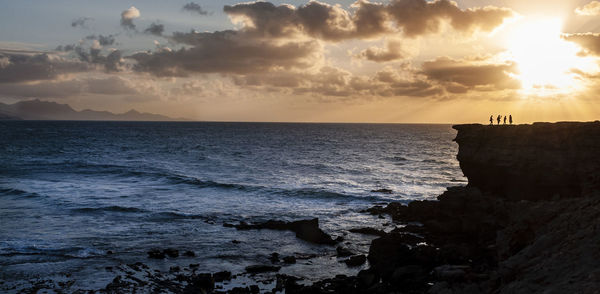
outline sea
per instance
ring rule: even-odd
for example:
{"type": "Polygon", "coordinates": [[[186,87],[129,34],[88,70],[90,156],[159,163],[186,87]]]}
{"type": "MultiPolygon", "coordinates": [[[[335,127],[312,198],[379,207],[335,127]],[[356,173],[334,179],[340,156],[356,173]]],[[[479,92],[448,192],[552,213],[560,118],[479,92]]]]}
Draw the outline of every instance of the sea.
{"type": "Polygon", "coordinates": [[[222,224],[252,223],[271,219],[287,221],[318,218],[321,229],[334,237],[343,236],[343,245],[358,253],[366,254],[373,236],[347,232],[350,228],[374,227],[389,231],[395,227],[389,218],[380,218],[361,211],[374,205],[437,198],[447,187],[467,184],[456,159],[458,145],[453,140],[457,133],[450,125],[416,124],[350,124],[282,123],[25,121],[24,121],[2,121],[0,125],[0,292],[17,291],[45,279],[72,281],[71,289],[101,289],[115,277],[114,269],[121,265],[141,261],[154,270],[168,272],[173,265],[199,264],[199,271],[214,272],[225,270],[241,274],[248,265],[269,263],[269,256],[274,252],[298,257],[298,263],[281,268],[280,272],[297,276],[310,281],[342,274],[355,274],[366,266],[349,268],[335,256],[335,247],[308,243],[295,237],[294,232],[263,230],[240,231],[222,224]],[[147,258],[147,252],[154,248],[177,248],[180,252],[193,251],[196,255],[158,260],[147,258]],[[388,193],[376,192],[388,188],[388,193]]]}

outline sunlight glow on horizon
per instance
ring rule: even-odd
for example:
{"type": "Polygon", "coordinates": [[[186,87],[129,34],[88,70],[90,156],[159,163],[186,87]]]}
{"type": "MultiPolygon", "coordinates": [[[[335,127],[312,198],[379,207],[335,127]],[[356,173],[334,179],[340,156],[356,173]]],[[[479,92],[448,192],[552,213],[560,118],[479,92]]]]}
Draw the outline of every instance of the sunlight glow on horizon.
{"type": "Polygon", "coordinates": [[[561,38],[563,21],[558,18],[552,18],[524,17],[512,28],[507,41],[509,58],[517,63],[519,73],[513,75],[523,83],[521,92],[525,98],[531,95],[544,96],[569,93],[580,90],[584,87],[571,71],[575,68],[586,71],[593,70],[593,63],[586,58],[576,55],[581,49],[575,44],[561,38]]]}

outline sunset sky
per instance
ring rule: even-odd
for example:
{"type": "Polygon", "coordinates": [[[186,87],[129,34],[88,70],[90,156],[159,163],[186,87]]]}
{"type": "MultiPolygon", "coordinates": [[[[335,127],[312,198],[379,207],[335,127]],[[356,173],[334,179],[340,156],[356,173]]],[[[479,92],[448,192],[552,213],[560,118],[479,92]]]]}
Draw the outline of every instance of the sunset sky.
{"type": "Polygon", "coordinates": [[[555,0],[473,0],[455,1],[396,0],[379,2],[359,1],[275,1],[271,2],[122,0],[91,1],[4,1],[0,14],[0,102],[11,103],[35,98],[69,104],[75,108],[124,112],[130,109],[204,121],[368,122],[441,123],[486,122],[491,114],[512,114],[517,123],[538,121],[595,120],[600,119],[600,2],[555,0]]]}

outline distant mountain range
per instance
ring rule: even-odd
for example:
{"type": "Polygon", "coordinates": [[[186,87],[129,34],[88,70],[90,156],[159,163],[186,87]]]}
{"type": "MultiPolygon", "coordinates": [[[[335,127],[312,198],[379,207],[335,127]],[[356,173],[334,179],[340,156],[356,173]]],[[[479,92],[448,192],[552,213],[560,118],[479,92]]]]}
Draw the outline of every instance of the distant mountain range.
{"type": "Polygon", "coordinates": [[[22,101],[12,104],[6,104],[0,103],[0,120],[97,120],[120,121],[178,121],[186,119],[176,119],[161,115],[148,113],[141,113],[133,109],[125,113],[117,114],[106,111],[98,111],[86,109],[81,111],[77,111],[67,104],[61,104],[54,102],[35,100],[22,101]]]}

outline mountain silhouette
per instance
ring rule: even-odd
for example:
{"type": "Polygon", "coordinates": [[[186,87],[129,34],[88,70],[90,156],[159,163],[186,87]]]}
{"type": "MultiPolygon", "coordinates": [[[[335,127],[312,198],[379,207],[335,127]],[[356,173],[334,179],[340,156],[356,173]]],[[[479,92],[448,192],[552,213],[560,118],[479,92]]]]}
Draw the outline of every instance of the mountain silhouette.
{"type": "Polygon", "coordinates": [[[169,121],[186,120],[184,119],[176,119],[161,115],[148,113],[142,113],[133,109],[125,113],[117,114],[106,111],[99,111],[87,109],[81,111],[77,111],[67,104],[62,104],[54,102],[37,100],[22,101],[12,104],[6,104],[0,103],[0,120],[106,120],[129,121],[169,121]]]}

